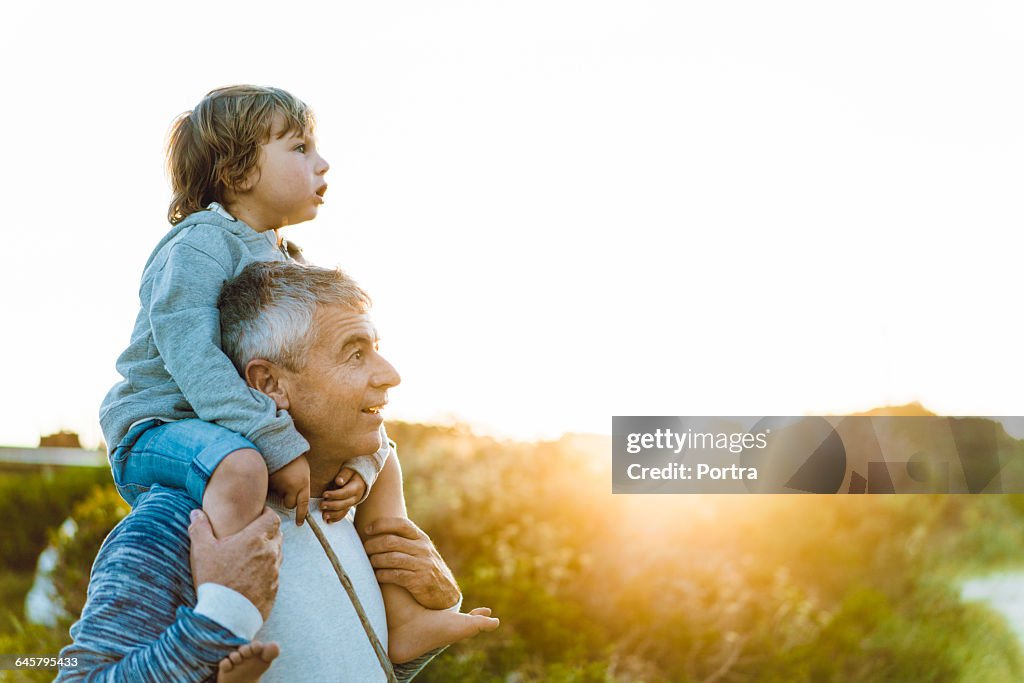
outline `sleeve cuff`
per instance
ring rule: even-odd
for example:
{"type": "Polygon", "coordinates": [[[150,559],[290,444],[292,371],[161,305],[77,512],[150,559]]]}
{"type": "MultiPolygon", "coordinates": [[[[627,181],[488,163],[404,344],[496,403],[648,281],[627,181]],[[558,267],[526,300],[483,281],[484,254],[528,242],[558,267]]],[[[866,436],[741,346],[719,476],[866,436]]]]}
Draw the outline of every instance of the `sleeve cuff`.
{"type": "Polygon", "coordinates": [[[390,453],[393,449],[397,449],[396,443],[390,439],[386,431],[385,425],[382,423],[380,427],[381,443],[381,448],[373,455],[377,461],[378,470],[383,469],[385,463],[390,453]]]}
{"type": "Polygon", "coordinates": [[[252,640],[263,624],[263,619],[259,611],[252,602],[236,591],[223,585],[211,583],[203,583],[198,588],[197,593],[198,599],[194,612],[208,617],[241,638],[248,640],[252,640]]]}
{"type": "Polygon", "coordinates": [[[369,495],[372,488],[375,483],[379,471],[376,467],[375,456],[358,456],[345,461],[344,466],[350,468],[361,477],[366,486],[363,496],[356,503],[357,506],[363,503],[369,495]]]}
{"type": "Polygon", "coordinates": [[[459,597],[457,601],[454,605],[450,607],[445,609],[444,611],[448,611],[457,613],[460,611],[463,600],[463,595],[462,597],[461,591],[459,597]]]}
{"type": "Polygon", "coordinates": [[[286,411],[279,410],[271,427],[254,433],[245,435],[256,447],[268,464],[268,471],[272,474],[291,462],[309,450],[309,444],[302,435],[297,432],[291,419],[286,411]]]}
{"type": "Polygon", "coordinates": [[[366,489],[360,500],[356,502],[356,506],[362,504],[368,497],[378,475],[381,471],[394,446],[394,442],[389,440],[383,423],[380,428],[381,441],[382,445],[374,455],[355,457],[346,462],[345,466],[349,467],[359,474],[366,485],[366,489]]]}

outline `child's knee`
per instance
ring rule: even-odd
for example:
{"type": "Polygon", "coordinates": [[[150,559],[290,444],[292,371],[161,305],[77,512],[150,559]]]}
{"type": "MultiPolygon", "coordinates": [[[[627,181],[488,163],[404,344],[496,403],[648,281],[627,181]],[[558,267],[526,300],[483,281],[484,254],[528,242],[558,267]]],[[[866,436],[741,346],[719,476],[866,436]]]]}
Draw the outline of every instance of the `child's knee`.
{"type": "Polygon", "coordinates": [[[268,478],[267,467],[258,451],[251,449],[239,449],[225,456],[214,470],[203,495],[202,506],[210,518],[214,533],[218,538],[235,533],[258,516],[263,508],[267,492],[268,478]]]}
{"type": "Polygon", "coordinates": [[[260,453],[254,449],[241,449],[231,452],[218,464],[211,478],[211,483],[216,480],[219,485],[255,492],[261,496],[265,496],[268,484],[268,474],[267,467],[260,453]]]}

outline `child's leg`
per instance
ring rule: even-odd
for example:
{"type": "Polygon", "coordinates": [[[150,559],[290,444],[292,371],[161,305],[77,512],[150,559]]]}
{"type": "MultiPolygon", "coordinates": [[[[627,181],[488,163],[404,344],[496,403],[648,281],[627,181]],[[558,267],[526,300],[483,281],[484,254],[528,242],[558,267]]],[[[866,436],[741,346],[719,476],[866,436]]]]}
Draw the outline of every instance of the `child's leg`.
{"type": "Polygon", "coordinates": [[[115,482],[125,499],[133,503],[137,496],[157,484],[182,489],[208,513],[215,535],[222,537],[238,531],[261,514],[267,493],[268,475],[266,464],[251,442],[240,435],[216,424],[194,419],[165,422],[154,420],[143,424],[132,430],[111,456],[111,463],[115,482]]]}
{"type": "Polygon", "coordinates": [[[247,448],[233,451],[224,457],[214,470],[206,486],[202,501],[203,510],[209,518],[215,535],[220,538],[236,533],[258,517],[263,512],[268,488],[268,473],[267,466],[258,450],[247,448]]]}
{"type": "MultiPolygon", "coordinates": [[[[498,620],[489,618],[490,610],[481,608],[465,614],[443,610],[431,610],[421,606],[405,588],[392,584],[380,584],[385,606],[388,630],[388,655],[394,663],[404,663],[439,647],[497,628],[498,620]]],[[[365,542],[363,529],[374,520],[389,517],[407,517],[400,468],[396,455],[392,452],[371,490],[369,497],[357,507],[356,528],[365,542]]]]}

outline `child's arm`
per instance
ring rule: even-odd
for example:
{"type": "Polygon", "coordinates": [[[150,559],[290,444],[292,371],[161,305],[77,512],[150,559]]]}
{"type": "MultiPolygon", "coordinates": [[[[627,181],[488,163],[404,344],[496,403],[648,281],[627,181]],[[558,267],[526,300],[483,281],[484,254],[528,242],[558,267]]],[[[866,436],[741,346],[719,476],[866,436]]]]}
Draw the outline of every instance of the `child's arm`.
{"type": "Polygon", "coordinates": [[[340,471],[334,482],[339,487],[335,489],[329,489],[324,492],[324,500],[320,506],[323,520],[328,523],[333,523],[342,519],[347,515],[349,510],[368,494],[368,488],[360,475],[346,465],[340,471]]]}
{"type": "MultiPolygon", "coordinates": [[[[354,457],[345,462],[344,466],[352,470],[361,477],[365,485],[365,489],[358,496],[354,505],[361,504],[367,497],[377,477],[383,468],[388,456],[397,446],[389,438],[383,423],[379,430],[381,442],[381,447],[372,455],[354,457]]],[[[345,482],[338,482],[341,486],[345,482]]]]}
{"type": "Polygon", "coordinates": [[[373,495],[369,495],[357,508],[356,521],[356,527],[362,537],[362,527],[375,520],[386,517],[408,517],[404,497],[404,490],[400,465],[397,457],[397,453],[393,453],[385,462],[373,490],[373,495]]]}
{"type": "Polygon", "coordinates": [[[368,456],[356,456],[346,461],[333,482],[339,487],[324,492],[325,501],[321,506],[324,520],[329,523],[335,522],[345,517],[351,507],[362,504],[367,498],[390,453],[397,447],[388,437],[383,424],[380,430],[382,446],[375,454],[368,456]]]}
{"type": "Polygon", "coordinates": [[[220,346],[220,320],[217,302],[222,284],[234,275],[232,251],[245,246],[228,244],[234,237],[217,228],[200,224],[193,227],[189,235],[171,247],[165,263],[154,275],[148,313],[154,341],[166,368],[199,418],[214,422],[243,435],[253,443],[263,456],[272,474],[308,450],[308,443],[296,430],[288,412],[279,410],[271,398],[248,387],[220,346]]]}
{"type": "Polygon", "coordinates": [[[301,455],[269,476],[269,488],[282,495],[285,507],[295,510],[295,520],[297,525],[302,526],[308,513],[310,494],[310,470],[307,458],[301,455]]]}

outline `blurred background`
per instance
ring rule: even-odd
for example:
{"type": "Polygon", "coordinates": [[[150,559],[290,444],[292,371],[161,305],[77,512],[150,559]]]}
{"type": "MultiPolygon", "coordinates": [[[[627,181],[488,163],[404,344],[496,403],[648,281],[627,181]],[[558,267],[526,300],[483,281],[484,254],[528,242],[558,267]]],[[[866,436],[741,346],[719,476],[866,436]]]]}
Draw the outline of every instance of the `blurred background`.
{"type": "MultiPolygon", "coordinates": [[[[430,535],[461,583],[466,607],[489,605],[502,620],[500,630],[451,646],[416,679],[431,682],[743,682],[802,683],[863,681],[1010,682],[1024,678],[1021,550],[1024,545],[1024,495],[736,495],[610,495],[609,439],[569,434],[555,441],[519,442],[475,435],[465,429],[392,422],[387,429],[399,444],[411,517],[430,535]]],[[[7,465],[0,473],[0,518],[11,520],[0,537],[0,653],[53,653],[68,640],[67,628],[83,605],[89,568],[102,539],[126,510],[104,468],[7,465]]],[[[53,672],[36,672],[0,672],[0,680],[51,680],[53,672]]],[[[1017,442],[1018,457],[1024,457],[1024,442],[1017,442]]]]}

